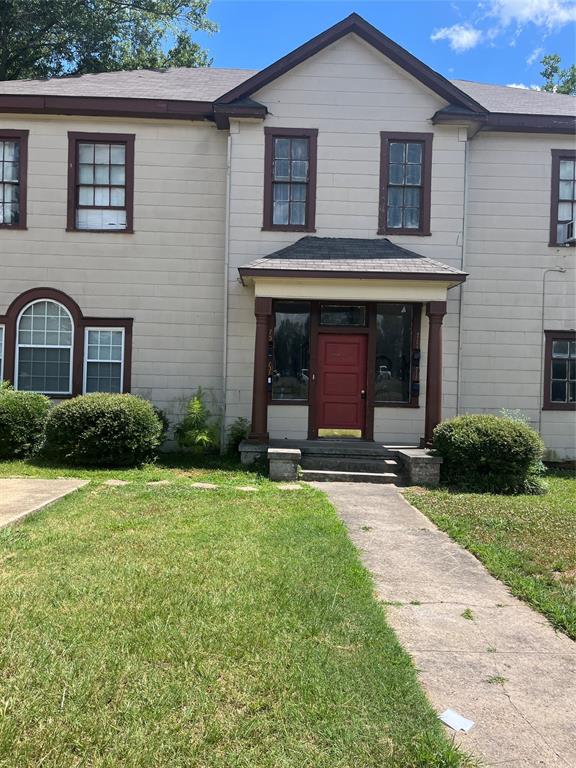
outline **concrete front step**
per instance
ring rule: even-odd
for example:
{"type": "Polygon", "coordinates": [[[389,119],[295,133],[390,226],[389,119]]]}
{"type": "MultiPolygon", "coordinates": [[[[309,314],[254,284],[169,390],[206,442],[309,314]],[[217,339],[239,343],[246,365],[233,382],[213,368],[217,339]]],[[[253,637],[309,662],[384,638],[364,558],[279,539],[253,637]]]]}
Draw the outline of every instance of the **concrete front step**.
{"type": "Polygon", "coordinates": [[[306,470],[323,470],[348,472],[381,473],[400,471],[398,462],[391,458],[385,458],[381,456],[335,455],[327,454],[303,453],[301,459],[301,467],[306,470]]]}
{"type": "Polygon", "coordinates": [[[375,483],[400,483],[400,477],[393,472],[369,472],[347,471],[307,469],[300,470],[300,479],[304,481],[327,482],[352,482],[375,483]]]}

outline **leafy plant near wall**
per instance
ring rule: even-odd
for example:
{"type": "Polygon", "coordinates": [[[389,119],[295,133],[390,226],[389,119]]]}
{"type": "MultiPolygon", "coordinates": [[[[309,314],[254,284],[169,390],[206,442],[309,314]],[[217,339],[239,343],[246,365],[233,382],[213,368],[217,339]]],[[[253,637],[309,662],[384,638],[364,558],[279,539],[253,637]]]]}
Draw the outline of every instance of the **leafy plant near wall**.
{"type": "Polygon", "coordinates": [[[247,437],[250,429],[250,424],[244,417],[239,417],[230,424],[227,430],[228,441],[228,452],[235,455],[238,451],[240,443],[247,437]]]}
{"type": "Polygon", "coordinates": [[[0,382],[0,459],[27,458],[38,451],[44,439],[44,432],[50,406],[49,399],[43,395],[31,392],[15,391],[8,382],[0,382]]]}
{"type": "Polygon", "coordinates": [[[176,429],[175,434],[180,447],[190,449],[199,454],[216,449],[219,443],[218,436],[219,432],[217,422],[204,403],[205,396],[202,388],[198,387],[197,391],[188,403],[186,416],[176,429]]]}

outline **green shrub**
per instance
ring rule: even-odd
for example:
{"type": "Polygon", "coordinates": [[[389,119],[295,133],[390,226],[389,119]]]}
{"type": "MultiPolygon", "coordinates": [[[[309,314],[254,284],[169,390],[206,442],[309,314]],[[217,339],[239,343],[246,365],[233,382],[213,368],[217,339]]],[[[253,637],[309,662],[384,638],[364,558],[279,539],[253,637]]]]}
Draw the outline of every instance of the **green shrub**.
{"type": "Polygon", "coordinates": [[[542,493],[546,491],[546,485],[542,479],[544,467],[541,461],[545,445],[539,435],[527,425],[515,419],[487,414],[461,416],[444,422],[436,427],[433,438],[433,447],[443,458],[441,473],[442,481],[466,491],[504,493],[542,493]]]}
{"type": "Polygon", "coordinates": [[[0,459],[20,459],[29,457],[38,451],[42,444],[46,422],[50,405],[49,399],[43,395],[31,392],[16,391],[3,382],[0,388],[0,459]]]}
{"type": "Polygon", "coordinates": [[[137,466],[152,461],[156,458],[162,435],[162,424],[149,402],[137,396],[126,394],[109,394],[95,393],[77,397],[59,404],[51,410],[46,427],[46,439],[43,451],[44,455],[53,460],[73,465],[114,467],[137,466]]]}
{"type": "Polygon", "coordinates": [[[247,437],[250,429],[250,424],[244,417],[239,417],[230,424],[227,430],[227,435],[228,439],[227,441],[229,453],[234,454],[238,453],[240,443],[247,437]]]}
{"type": "Polygon", "coordinates": [[[190,449],[198,455],[218,448],[218,426],[204,403],[204,392],[200,386],[194,396],[188,403],[186,416],[176,429],[175,434],[180,447],[190,449]]]}

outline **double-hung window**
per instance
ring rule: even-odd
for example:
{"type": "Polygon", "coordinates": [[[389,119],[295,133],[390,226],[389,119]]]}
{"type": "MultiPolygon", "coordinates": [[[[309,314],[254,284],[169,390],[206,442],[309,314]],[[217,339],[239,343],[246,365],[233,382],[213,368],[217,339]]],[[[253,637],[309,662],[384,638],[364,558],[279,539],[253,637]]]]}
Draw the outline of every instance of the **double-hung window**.
{"type": "Polygon", "coordinates": [[[134,163],[134,136],[123,134],[93,134],[69,133],[69,171],[68,230],[114,231],[133,232],[133,185],[134,163]]]}
{"type": "Polygon", "coordinates": [[[317,131],[304,129],[283,129],[265,128],[265,137],[264,229],[276,229],[292,231],[314,231],[315,223],[316,172],[316,157],[317,131]]]}
{"type": "Polygon", "coordinates": [[[544,410],[576,410],[576,331],[546,331],[544,391],[544,410]]]}
{"type": "Polygon", "coordinates": [[[31,303],[22,312],[17,323],[17,337],[16,350],[17,356],[15,385],[17,389],[55,395],[68,395],[72,393],[72,364],[74,328],[71,315],[63,305],[50,300],[39,300],[31,303]]]}
{"type": "Polygon", "coordinates": [[[124,328],[115,328],[86,327],[85,331],[84,392],[107,392],[118,393],[123,391],[123,379],[125,336],[124,328]]]}
{"type": "Polygon", "coordinates": [[[0,132],[0,228],[22,229],[26,228],[26,188],[28,131],[4,130],[0,132]]]}
{"type": "Polygon", "coordinates": [[[552,150],[551,199],[550,228],[550,246],[567,244],[574,245],[576,233],[574,223],[576,216],[576,150],[552,150]]]}
{"type": "Polygon", "coordinates": [[[383,132],[381,136],[380,206],[379,215],[379,234],[397,234],[430,235],[430,228],[431,173],[432,153],[432,134],[406,133],[395,134],[383,132]]]}

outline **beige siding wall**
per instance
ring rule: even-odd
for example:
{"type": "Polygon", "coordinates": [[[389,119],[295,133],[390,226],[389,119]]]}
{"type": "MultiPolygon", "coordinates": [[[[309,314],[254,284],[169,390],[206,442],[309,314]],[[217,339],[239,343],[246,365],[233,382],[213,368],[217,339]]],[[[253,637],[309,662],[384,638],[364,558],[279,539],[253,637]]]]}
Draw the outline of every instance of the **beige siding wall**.
{"type": "Polygon", "coordinates": [[[209,400],[221,401],[223,325],[223,289],[226,134],[208,125],[170,122],[0,116],[0,127],[29,129],[28,230],[0,232],[0,314],[4,313],[9,303],[20,293],[31,288],[46,286],[62,289],[77,301],[85,315],[134,317],[133,391],[150,398],[174,418],[198,384],[209,390],[209,400]],[[67,169],[67,135],[67,131],[135,133],[135,163],[134,234],[66,233],[67,169]]]}
{"type": "Polygon", "coordinates": [[[541,426],[542,434],[551,454],[560,457],[576,456],[576,413],[541,411],[542,288],[545,270],[557,267],[566,268],[566,273],[547,274],[543,326],[547,330],[576,329],[576,264],[573,248],[552,248],[548,246],[551,172],[551,148],[574,148],[574,142],[568,137],[531,134],[480,134],[470,143],[469,168],[469,195],[465,269],[471,274],[463,290],[461,410],[476,412],[521,409],[535,427],[541,426]]]}
{"type": "MultiPolygon", "coordinates": [[[[318,154],[316,236],[375,238],[377,232],[379,191],[380,131],[434,131],[432,189],[432,237],[399,237],[390,239],[425,255],[459,267],[461,257],[464,178],[465,132],[453,127],[434,128],[429,119],[445,103],[355,36],[347,36],[256,93],[253,97],[269,108],[266,126],[318,128],[318,154]]],[[[254,333],[253,288],[243,288],[238,282],[237,267],[297,240],[301,233],[262,232],[264,156],[264,136],[262,124],[237,123],[232,125],[232,170],[230,222],[228,403],[227,419],[250,415],[254,333]]],[[[378,408],[375,427],[378,439],[415,443],[423,433],[423,406],[419,410],[378,408]]],[[[451,290],[449,314],[445,322],[446,413],[456,412],[457,293],[451,290]]],[[[270,409],[270,428],[274,437],[282,437],[286,427],[306,435],[306,417],[294,418],[294,406],[275,406],[270,409]]]]}

